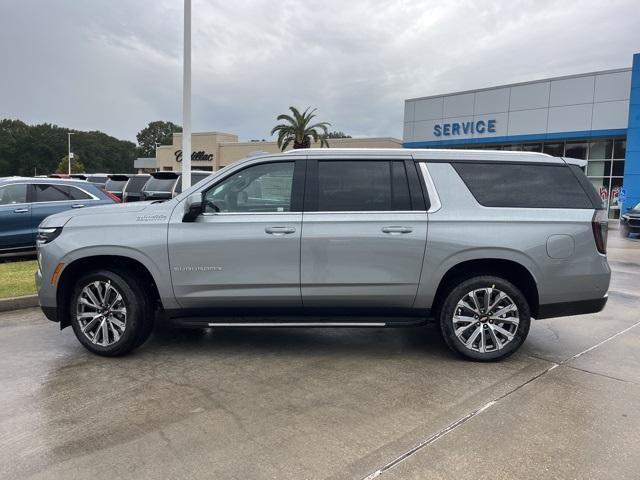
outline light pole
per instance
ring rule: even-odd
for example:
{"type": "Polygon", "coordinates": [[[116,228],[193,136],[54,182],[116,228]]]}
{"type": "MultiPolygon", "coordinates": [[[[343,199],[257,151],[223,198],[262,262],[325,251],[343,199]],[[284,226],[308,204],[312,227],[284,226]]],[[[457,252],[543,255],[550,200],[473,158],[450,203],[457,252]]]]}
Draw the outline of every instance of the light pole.
{"type": "Polygon", "coordinates": [[[184,0],[184,32],[183,73],[183,121],[182,144],[183,159],[182,162],[182,185],[183,191],[191,186],[191,0],[184,0]]]}
{"type": "Polygon", "coordinates": [[[71,156],[73,155],[71,152],[71,135],[75,134],[72,132],[68,132],[68,174],[71,175],[71,161],[73,157],[71,156]]]}

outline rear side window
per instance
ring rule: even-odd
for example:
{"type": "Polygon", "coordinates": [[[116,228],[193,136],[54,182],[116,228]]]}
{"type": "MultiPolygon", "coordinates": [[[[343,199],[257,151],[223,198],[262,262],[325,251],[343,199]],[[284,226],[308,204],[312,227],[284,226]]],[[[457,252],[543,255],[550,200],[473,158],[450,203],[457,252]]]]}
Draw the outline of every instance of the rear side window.
{"type": "Polygon", "coordinates": [[[318,161],[318,211],[401,211],[412,210],[406,171],[403,161],[318,161]]]}
{"type": "Polygon", "coordinates": [[[66,187],[70,190],[68,192],[72,200],[82,200],[89,199],[93,198],[89,194],[78,188],[72,186],[68,186],[70,187],[66,187]]]}
{"type": "Polygon", "coordinates": [[[89,199],[92,197],[85,192],[73,186],[56,184],[34,184],[35,190],[35,202],[51,202],[58,201],[81,200],[89,199]]]}
{"type": "Polygon", "coordinates": [[[452,163],[454,167],[475,198],[481,205],[489,207],[552,208],[563,208],[586,209],[594,208],[593,203],[572,169],[564,165],[516,164],[509,164],[470,162],[465,163],[452,163]]]}

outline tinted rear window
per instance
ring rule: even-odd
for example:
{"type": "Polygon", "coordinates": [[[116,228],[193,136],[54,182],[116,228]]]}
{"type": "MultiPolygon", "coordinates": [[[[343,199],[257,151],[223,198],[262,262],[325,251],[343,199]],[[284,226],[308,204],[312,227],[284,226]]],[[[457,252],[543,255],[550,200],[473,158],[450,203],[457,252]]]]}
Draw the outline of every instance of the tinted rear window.
{"type": "Polygon", "coordinates": [[[403,161],[318,161],[318,211],[396,211],[411,210],[411,205],[407,177],[403,161]]]}
{"type": "Polygon", "coordinates": [[[150,177],[146,176],[142,176],[140,177],[132,177],[126,187],[126,191],[132,193],[136,193],[140,192],[150,177]]]}
{"type": "Polygon", "coordinates": [[[483,163],[477,162],[463,163],[453,163],[453,166],[478,202],[483,206],[492,207],[549,208],[594,208],[592,202],[577,178],[570,168],[564,165],[516,164],[483,163]]]}
{"type": "Polygon", "coordinates": [[[35,190],[35,202],[50,202],[76,200],[82,200],[91,198],[87,193],[73,186],[56,184],[34,184],[35,190]]]}
{"type": "Polygon", "coordinates": [[[103,175],[90,175],[87,177],[87,181],[94,183],[105,183],[108,179],[108,177],[103,175]]]}
{"type": "Polygon", "coordinates": [[[168,192],[172,190],[177,178],[157,178],[151,177],[145,186],[144,191],[161,191],[168,192]]]}
{"type": "Polygon", "coordinates": [[[111,179],[106,182],[105,189],[111,192],[121,192],[126,184],[127,183],[126,179],[125,181],[113,180],[111,179]]]}

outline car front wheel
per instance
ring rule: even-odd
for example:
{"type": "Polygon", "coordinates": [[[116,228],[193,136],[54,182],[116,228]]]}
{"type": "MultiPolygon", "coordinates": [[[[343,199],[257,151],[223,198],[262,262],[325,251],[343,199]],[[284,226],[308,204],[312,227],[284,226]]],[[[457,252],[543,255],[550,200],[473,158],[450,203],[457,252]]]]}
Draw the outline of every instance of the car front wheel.
{"type": "Polygon", "coordinates": [[[77,281],[71,298],[70,309],[74,333],[83,346],[93,353],[104,356],[117,356],[125,354],[144,342],[149,335],[151,318],[148,297],[136,281],[125,272],[118,272],[104,269],[88,273],[77,281]]]}
{"type": "Polygon", "coordinates": [[[480,361],[498,360],[509,356],[519,348],[527,337],[530,325],[530,309],[526,299],[519,289],[505,279],[492,276],[479,276],[465,280],[451,290],[447,296],[440,311],[440,328],[446,344],[455,352],[469,359],[480,361]]]}

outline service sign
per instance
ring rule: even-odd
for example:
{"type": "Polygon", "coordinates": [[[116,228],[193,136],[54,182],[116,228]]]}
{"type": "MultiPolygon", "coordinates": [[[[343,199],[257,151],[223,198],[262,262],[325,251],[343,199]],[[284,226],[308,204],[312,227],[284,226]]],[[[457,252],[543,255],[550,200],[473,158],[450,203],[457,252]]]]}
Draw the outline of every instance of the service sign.
{"type": "Polygon", "coordinates": [[[464,135],[479,135],[496,132],[496,119],[489,119],[487,120],[482,120],[462,122],[456,122],[437,124],[433,128],[433,134],[437,137],[452,137],[464,135]]]}

